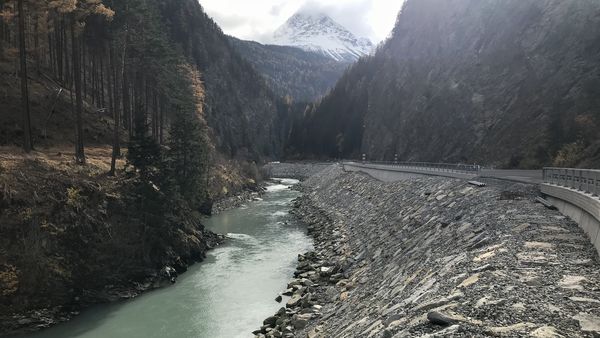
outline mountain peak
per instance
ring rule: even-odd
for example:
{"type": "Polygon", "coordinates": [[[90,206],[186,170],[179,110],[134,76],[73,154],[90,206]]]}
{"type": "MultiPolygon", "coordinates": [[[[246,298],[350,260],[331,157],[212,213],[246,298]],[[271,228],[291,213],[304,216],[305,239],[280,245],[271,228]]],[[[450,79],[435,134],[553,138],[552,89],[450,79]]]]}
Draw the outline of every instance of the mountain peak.
{"type": "Polygon", "coordinates": [[[291,46],[297,47],[307,51],[319,53],[338,61],[349,62],[355,61],[362,56],[369,54],[373,50],[373,45],[371,41],[365,38],[358,38],[346,28],[338,23],[325,13],[309,10],[301,10],[291,17],[279,28],[274,32],[272,43],[276,45],[291,46]]]}
{"type": "Polygon", "coordinates": [[[300,10],[293,15],[288,21],[290,20],[299,19],[309,19],[318,20],[327,19],[332,20],[329,16],[324,13],[316,11],[309,10],[303,9],[305,10],[300,10]]]}

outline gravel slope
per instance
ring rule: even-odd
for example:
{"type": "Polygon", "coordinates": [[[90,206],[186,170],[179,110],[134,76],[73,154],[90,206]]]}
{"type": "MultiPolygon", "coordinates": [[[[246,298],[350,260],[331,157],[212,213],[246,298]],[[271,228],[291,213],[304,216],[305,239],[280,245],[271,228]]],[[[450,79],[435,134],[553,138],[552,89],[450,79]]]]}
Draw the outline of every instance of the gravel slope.
{"type": "Polygon", "coordinates": [[[558,213],[533,202],[530,186],[515,184],[492,185],[484,188],[471,187],[465,181],[430,177],[384,184],[360,173],[344,173],[339,166],[331,166],[303,183],[304,197],[297,201],[294,213],[308,224],[315,241],[315,252],[300,256],[298,270],[287,291],[293,297],[277,315],[266,320],[263,327],[255,332],[259,337],[465,337],[491,336],[518,337],[592,337],[600,334],[600,269],[596,251],[576,224],[558,213]]]}

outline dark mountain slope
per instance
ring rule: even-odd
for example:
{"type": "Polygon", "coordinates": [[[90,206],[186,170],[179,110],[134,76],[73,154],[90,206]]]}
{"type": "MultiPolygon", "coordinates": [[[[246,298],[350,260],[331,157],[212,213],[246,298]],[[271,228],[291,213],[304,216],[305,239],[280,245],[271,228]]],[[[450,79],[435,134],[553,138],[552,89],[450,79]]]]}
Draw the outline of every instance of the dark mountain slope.
{"type": "Polygon", "coordinates": [[[336,88],[300,125],[296,125],[291,146],[319,156],[356,156],[365,152],[370,159],[392,159],[396,153],[404,160],[475,162],[507,166],[534,167],[547,164],[568,165],[589,165],[600,162],[597,127],[600,122],[600,3],[596,1],[478,0],[408,0],[400,15],[392,36],[376,55],[355,66],[341,79],[336,88]],[[340,124],[330,124],[348,119],[354,121],[340,124]]]}
{"type": "Polygon", "coordinates": [[[313,101],[323,96],[333,87],[350,64],[349,62],[341,62],[317,53],[305,51],[295,47],[268,45],[264,45],[256,42],[240,40],[233,37],[228,37],[233,48],[238,52],[262,74],[271,88],[281,97],[289,96],[297,101],[313,101]]]}
{"type": "Polygon", "coordinates": [[[205,110],[209,126],[213,129],[218,148],[228,155],[255,158],[267,156],[275,156],[281,154],[286,128],[285,124],[287,109],[280,99],[269,89],[264,80],[230,45],[227,38],[218,26],[203,10],[200,4],[195,0],[167,0],[160,3],[163,19],[170,31],[172,39],[181,46],[185,55],[193,61],[203,73],[203,79],[206,89],[205,110]]]}

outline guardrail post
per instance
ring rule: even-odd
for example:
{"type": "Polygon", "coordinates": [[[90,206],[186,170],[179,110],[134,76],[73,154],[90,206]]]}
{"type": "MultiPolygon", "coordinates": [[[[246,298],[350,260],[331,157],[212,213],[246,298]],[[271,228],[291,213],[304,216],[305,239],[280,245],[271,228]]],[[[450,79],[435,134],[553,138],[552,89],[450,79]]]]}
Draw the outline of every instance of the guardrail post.
{"type": "Polygon", "coordinates": [[[600,170],[596,171],[595,170],[594,181],[594,195],[596,196],[600,196],[600,170]]]}
{"type": "Polygon", "coordinates": [[[585,189],[586,193],[591,193],[590,186],[590,179],[591,173],[588,171],[583,171],[583,174],[585,178],[585,189]]]}
{"type": "Polygon", "coordinates": [[[592,174],[588,171],[582,171],[582,174],[584,178],[585,182],[584,188],[586,193],[591,193],[590,186],[590,174],[592,174]]]}
{"type": "Polygon", "coordinates": [[[542,179],[544,183],[547,183],[547,178],[546,176],[547,172],[546,168],[543,168],[542,171],[542,179]]]}
{"type": "Polygon", "coordinates": [[[576,187],[576,174],[575,170],[571,169],[569,169],[569,179],[570,177],[569,187],[573,189],[577,190],[576,187]]]}
{"type": "Polygon", "coordinates": [[[592,169],[556,168],[546,167],[542,169],[542,178],[544,183],[551,184],[576,190],[594,196],[600,196],[600,170],[592,169]]]}

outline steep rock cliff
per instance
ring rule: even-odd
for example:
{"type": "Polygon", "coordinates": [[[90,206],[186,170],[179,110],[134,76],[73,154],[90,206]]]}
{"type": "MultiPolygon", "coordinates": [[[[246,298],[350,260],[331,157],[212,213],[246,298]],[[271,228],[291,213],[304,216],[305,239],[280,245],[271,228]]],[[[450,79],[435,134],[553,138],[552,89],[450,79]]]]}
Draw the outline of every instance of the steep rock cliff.
{"type": "Polygon", "coordinates": [[[358,156],[364,152],[371,159],[393,159],[395,153],[403,160],[477,162],[514,167],[535,167],[548,164],[591,166],[600,162],[597,128],[600,118],[600,3],[589,0],[578,1],[464,0],[407,0],[391,37],[377,52],[375,56],[364,59],[342,78],[330,96],[308,113],[303,124],[296,125],[291,144],[295,149],[322,156],[358,156]]]}

